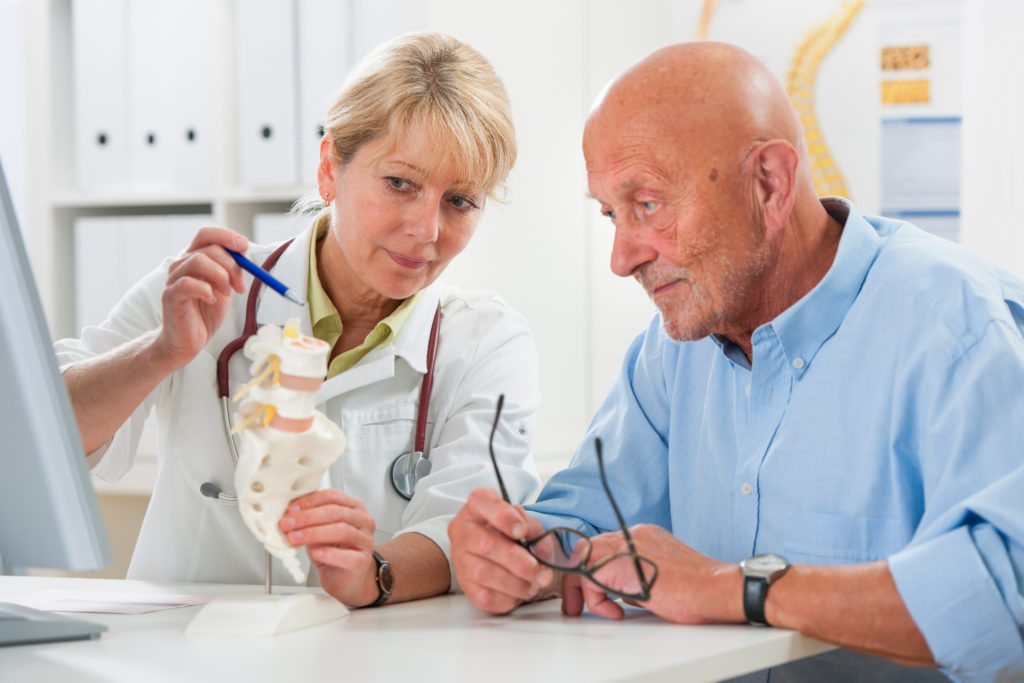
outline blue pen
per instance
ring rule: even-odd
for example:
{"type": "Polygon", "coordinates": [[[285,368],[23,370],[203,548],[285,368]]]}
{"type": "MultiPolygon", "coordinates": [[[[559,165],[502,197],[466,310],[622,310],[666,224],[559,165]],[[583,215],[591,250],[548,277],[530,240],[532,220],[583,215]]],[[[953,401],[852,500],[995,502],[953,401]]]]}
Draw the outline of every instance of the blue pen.
{"type": "Polygon", "coordinates": [[[225,249],[242,268],[275,291],[296,304],[304,306],[305,302],[298,297],[286,286],[262,268],[248,259],[245,255],[225,247],[225,249]]]}

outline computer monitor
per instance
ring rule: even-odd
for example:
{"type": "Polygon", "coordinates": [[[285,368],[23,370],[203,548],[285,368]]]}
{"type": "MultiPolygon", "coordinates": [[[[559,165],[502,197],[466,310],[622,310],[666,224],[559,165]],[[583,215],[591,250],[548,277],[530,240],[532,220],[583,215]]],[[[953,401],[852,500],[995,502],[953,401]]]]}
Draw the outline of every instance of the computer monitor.
{"type": "Polygon", "coordinates": [[[0,164],[0,393],[0,561],[8,574],[32,567],[84,571],[99,569],[109,565],[112,557],[65,384],[59,370],[30,265],[14,212],[3,169],[0,164]]]}

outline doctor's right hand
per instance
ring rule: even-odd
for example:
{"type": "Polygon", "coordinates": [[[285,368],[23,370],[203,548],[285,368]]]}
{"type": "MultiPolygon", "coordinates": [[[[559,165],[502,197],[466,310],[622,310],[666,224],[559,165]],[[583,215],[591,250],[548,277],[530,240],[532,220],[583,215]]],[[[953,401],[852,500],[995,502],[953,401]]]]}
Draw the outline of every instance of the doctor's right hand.
{"type": "Polygon", "coordinates": [[[504,614],[550,590],[555,580],[555,573],[540,562],[516,540],[536,538],[545,530],[539,521],[528,515],[521,506],[513,506],[504,501],[494,489],[478,488],[470,494],[467,502],[449,524],[448,532],[451,543],[451,558],[457,580],[468,599],[479,610],[493,614],[504,614]]]}
{"type": "Polygon", "coordinates": [[[216,227],[202,227],[186,251],[170,265],[167,282],[162,297],[163,325],[154,343],[170,366],[179,367],[189,362],[205,345],[223,321],[229,309],[232,292],[244,293],[246,289],[244,273],[225,248],[245,253],[249,243],[246,237],[228,229],[216,227]]]}

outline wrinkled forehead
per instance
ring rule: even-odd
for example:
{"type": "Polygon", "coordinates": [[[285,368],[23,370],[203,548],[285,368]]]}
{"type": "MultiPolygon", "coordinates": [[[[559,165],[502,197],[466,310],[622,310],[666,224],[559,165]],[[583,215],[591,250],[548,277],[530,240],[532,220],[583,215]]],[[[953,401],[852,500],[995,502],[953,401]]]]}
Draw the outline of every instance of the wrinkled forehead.
{"type": "Polygon", "coordinates": [[[713,107],[690,103],[652,102],[649,98],[646,104],[616,101],[595,109],[586,124],[583,139],[583,149],[588,171],[628,159],[660,168],[664,172],[678,173],[688,168],[701,168],[708,164],[726,165],[741,160],[753,139],[745,126],[732,126],[728,118],[720,116],[713,107]]]}

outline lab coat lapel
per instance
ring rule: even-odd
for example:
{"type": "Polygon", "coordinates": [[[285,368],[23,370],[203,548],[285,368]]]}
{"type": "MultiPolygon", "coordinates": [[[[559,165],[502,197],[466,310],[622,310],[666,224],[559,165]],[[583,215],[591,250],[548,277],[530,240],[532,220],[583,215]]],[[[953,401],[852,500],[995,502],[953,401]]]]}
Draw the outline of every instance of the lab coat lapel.
{"type": "MultiPolygon", "coordinates": [[[[309,253],[313,224],[308,229],[296,237],[283,253],[272,270],[272,274],[297,294],[304,302],[307,298],[309,253]]],[[[306,335],[312,335],[308,306],[300,307],[264,285],[260,290],[256,318],[258,325],[271,324],[283,326],[289,319],[298,318],[301,332],[306,335]]]]}
{"type": "Polygon", "coordinates": [[[353,367],[325,382],[316,394],[316,403],[321,406],[329,399],[357,388],[392,378],[395,374],[395,364],[399,358],[407,363],[412,369],[421,374],[425,374],[427,346],[434,313],[440,299],[440,289],[433,285],[423,291],[406,321],[391,344],[371,351],[353,367]]]}

